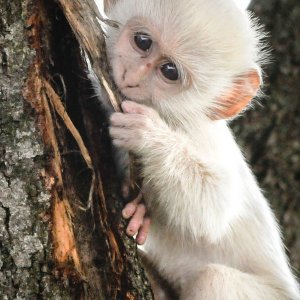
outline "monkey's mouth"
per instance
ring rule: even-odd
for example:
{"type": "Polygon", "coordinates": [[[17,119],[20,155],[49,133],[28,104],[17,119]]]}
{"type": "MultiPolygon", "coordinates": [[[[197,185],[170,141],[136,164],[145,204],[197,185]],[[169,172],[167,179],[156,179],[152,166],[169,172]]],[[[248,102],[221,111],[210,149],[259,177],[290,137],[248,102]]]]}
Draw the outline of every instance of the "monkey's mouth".
{"type": "Polygon", "coordinates": [[[137,103],[141,102],[139,98],[131,97],[127,95],[123,94],[125,93],[120,92],[121,100],[120,98],[121,102],[128,101],[130,101],[137,102],[137,103]]]}
{"type": "Polygon", "coordinates": [[[135,97],[130,93],[131,92],[134,93],[138,92],[137,91],[136,89],[139,87],[126,87],[124,88],[119,88],[118,90],[121,96],[121,100],[122,102],[126,100],[134,101],[139,102],[140,98],[139,97],[135,97]],[[127,90],[131,91],[128,94],[126,91],[127,90]]]}

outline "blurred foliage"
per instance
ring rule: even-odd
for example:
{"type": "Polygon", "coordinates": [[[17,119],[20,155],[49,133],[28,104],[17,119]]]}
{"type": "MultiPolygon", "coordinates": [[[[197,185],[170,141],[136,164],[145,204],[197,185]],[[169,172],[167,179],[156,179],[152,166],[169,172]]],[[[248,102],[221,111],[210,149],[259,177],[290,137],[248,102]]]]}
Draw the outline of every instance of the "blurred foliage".
{"type": "Polygon", "coordinates": [[[254,109],[248,111],[243,117],[236,120],[231,124],[235,132],[238,141],[244,150],[245,155],[255,174],[266,196],[269,200],[281,225],[286,245],[289,250],[292,265],[299,276],[300,264],[300,0],[253,0],[250,9],[257,15],[269,34],[267,40],[271,49],[271,63],[266,66],[265,70],[266,74],[264,92],[266,96],[257,100],[254,109]]]}

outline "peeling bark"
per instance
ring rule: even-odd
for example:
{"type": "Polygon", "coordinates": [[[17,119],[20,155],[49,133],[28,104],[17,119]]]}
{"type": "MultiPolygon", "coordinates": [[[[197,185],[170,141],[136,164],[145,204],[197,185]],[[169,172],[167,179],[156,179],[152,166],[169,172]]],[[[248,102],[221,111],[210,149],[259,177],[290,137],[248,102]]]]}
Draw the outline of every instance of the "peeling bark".
{"type": "Polygon", "coordinates": [[[0,152],[0,237],[0,295],[7,299],[152,299],[152,294],[136,253],[136,245],[124,232],[125,223],[121,218],[122,199],[119,194],[118,182],[112,157],[110,141],[107,130],[107,121],[102,107],[94,96],[86,72],[86,65],[82,51],[60,7],[53,0],[17,1],[0,0],[0,152]]]}
{"type": "Polygon", "coordinates": [[[36,124],[36,117],[30,106],[23,99],[22,91],[27,78],[28,70],[35,57],[33,49],[27,44],[27,35],[31,29],[25,27],[25,20],[34,7],[31,1],[26,2],[1,0],[0,5],[0,138],[0,273],[0,293],[2,299],[69,299],[71,290],[68,289],[69,283],[58,280],[51,273],[53,262],[51,255],[51,248],[48,235],[49,223],[50,194],[43,184],[43,175],[45,171],[45,149],[36,124]]]}

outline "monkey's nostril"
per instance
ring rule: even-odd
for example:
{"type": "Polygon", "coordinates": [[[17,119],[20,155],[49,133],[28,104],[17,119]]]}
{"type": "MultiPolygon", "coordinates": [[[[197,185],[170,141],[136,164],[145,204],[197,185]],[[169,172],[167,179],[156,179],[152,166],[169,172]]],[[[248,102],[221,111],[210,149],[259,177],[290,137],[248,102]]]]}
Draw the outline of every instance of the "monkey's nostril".
{"type": "Polygon", "coordinates": [[[122,79],[125,80],[125,75],[126,77],[127,70],[124,70],[124,72],[122,76],[122,79]]]}

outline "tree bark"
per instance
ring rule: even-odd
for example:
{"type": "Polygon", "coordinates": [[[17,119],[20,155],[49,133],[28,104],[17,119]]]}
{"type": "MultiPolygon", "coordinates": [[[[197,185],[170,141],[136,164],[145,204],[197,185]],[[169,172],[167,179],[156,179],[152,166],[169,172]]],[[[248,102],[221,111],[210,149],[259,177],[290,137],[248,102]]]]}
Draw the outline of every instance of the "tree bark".
{"type": "Polygon", "coordinates": [[[40,299],[39,297],[47,299],[68,299],[72,292],[67,287],[69,283],[58,280],[51,274],[52,257],[48,231],[49,225],[50,195],[43,183],[43,179],[46,159],[45,148],[37,127],[35,114],[28,103],[23,100],[23,89],[28,75],[28,71],[35,58],[35,53],[27,43],[27,35],[30,30],[25,24],[28,16],[34,8],[33,3],[28,2],[0,0],[0,7],[0,142],[0,271],[0,293],[2,299],[40,299]]]}
{"type": "Polygon", "coordinates": [[[118,191],[119,185],[113,160],[105,113],[87,78],[87,68],[83,52],[60,6],[53,0],[0,0],[0,197],[0,293],[3,299],[152,299],[152,294],[136,253],[136,244],[124,234],[125,223],[121,218],[122,199],[118,191]]]}
{"type": "Polygon", "coordinates": [[[240,143],[245,150],[246,157],[251,165],[266,196],[270,201],[281,224],[286,245],[289,250],[292,265],[299,274],[300,266],[300,208],[299,204],[300,196],[300,142],[299,138],[300,118],[299,86],[300,78],[300,3],[296,0],[288,0],[284,1],[276,0],[254,0],[250,7],[260,19],[269,33],[268,41],[271,49],[271,63],[266,66],[266,79],[264,92],[266,96],[256,102],[254,109],[249,110],[244,116],[233,123],[233,127],[240,143]]]}

